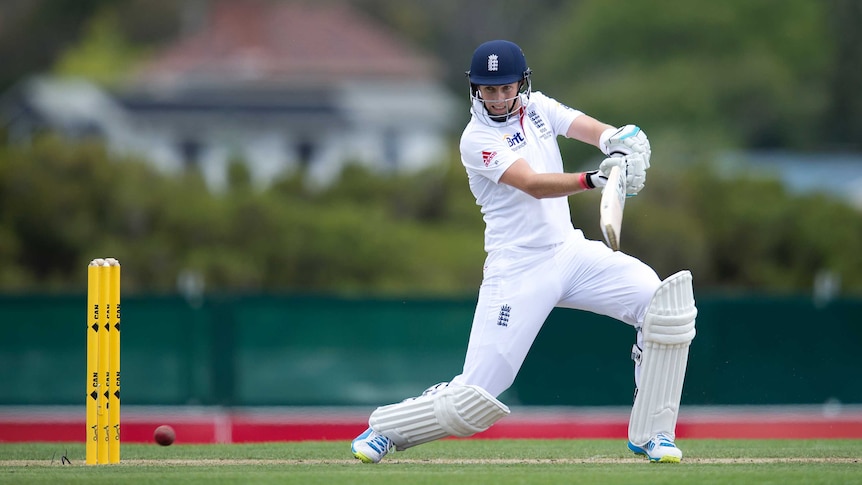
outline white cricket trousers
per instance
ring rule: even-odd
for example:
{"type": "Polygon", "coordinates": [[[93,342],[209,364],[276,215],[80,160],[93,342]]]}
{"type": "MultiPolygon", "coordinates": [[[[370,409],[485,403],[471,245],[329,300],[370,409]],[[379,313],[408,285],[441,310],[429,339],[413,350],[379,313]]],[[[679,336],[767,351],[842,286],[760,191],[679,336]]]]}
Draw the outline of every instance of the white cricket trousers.
{"type": "MultiPolygon", "coordinates": [[[[574,230],[564,243],[541,248],[509,248],[493,251],[486,258],[483,281],[480,289],[462,373],[452,379],[453,383],[480,386],[496,397],[512,385],[539,331],[554,307],[584,310],[611,317],[638,328],[642,325],[647,308],[661,281],[652,268],[632,256],[610,250],[603,242],[585,239],[581,230],[574,230]]],[[[577,315],[573,313],[572,324],[577,324],[577,315]]]]}

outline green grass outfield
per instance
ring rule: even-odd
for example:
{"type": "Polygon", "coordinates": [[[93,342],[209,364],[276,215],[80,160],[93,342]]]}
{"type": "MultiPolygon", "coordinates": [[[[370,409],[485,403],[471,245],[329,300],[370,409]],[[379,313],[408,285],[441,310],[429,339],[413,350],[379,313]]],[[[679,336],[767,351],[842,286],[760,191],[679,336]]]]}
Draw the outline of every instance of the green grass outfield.
{"type": "Polygon", "coordinates": [[[85,449],[82,443],[28,443],[0,444],[0,484],[113,484],[122,483],[145,484],[273,484],[320,485],[351,484],[374,485],[467,484],[471,485],[542,484],[557,485],[565,483],[639,485],[655,483],[708,485],[745,484],[862,484],[862,440],[682,440],[678,443],[686,454],[682,464],[652,464],[629,453],[622,440],[443,440],[392,454],[378,465],[365,465],[352,458],[347,442],[301,442],[221,445],[175,445],[167,447],[141,444],[122,445],[122,464],[98,466],[83,466],[85,449]]]}

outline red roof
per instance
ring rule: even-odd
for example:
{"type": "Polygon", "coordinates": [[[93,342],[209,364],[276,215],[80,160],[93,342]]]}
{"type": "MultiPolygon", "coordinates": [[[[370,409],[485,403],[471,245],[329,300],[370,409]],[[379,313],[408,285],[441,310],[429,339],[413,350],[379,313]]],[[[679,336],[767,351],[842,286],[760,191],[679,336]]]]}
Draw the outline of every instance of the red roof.
{"type": "Polygon", "coordinates": [[[269,2],[261,0],[215,1],[200,29],[180,39],[160,54],[140,72],[137,81],[218,84],[253,83],[276,84],[318,84],[347,78],[386,79],[424,79],[437,76],[437,67],[432,59],[407,45],[406,40],[347,5],[317,5],[299,2],[269,2]]]}

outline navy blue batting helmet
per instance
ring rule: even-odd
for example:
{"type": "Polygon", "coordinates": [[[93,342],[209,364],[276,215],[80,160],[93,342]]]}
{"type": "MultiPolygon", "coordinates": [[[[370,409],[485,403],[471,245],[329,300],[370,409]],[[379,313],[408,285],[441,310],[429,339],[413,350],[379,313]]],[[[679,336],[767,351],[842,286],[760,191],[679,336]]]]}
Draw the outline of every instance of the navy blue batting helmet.
{"type": "Polygon", "coordinates": [[[521,81],[529,77],[530,73],[524,53],[518,45],[512,42],[504,40],[493,40],[481,44],[474,52],[469,70],[467,74],[472,85],[502,85],[521,81]]]}

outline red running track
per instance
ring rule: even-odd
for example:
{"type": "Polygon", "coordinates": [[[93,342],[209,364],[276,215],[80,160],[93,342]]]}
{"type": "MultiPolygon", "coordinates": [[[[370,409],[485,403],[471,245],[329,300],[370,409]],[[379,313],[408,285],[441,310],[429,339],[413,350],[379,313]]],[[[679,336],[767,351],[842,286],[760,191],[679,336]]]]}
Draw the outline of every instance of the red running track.
{"type": "MultiPolygon", "coordinates": [[[[144,408],[131,406],[123,409],[121,432],[123,443],[147,443],[153,441],[153,430],[163,423],[174,427],[178,443],[237,443],[324,440],[351,440],[366,428],[368,410],[343,410],[324,408],[213,409],[209,408],[144,408]]],[[[862,439],[862,406],[809,406],[805,407],[731,407],[683,408],[677,426],[677,437],[693,439],[862,439]]],[[[591,439],[600,438],[625,439],[627,435],[628,410],[615,408],[514,408],[512,414],[495,424],[491,429],[474,437],[480,439],[591,439]]],[[[70,408],[0,407],[0,442],[75,442],[85,440],[86,431],[83,406],[70,408]]]]}

